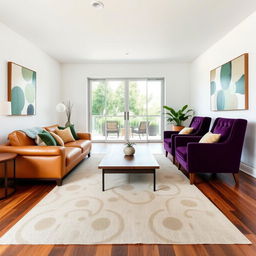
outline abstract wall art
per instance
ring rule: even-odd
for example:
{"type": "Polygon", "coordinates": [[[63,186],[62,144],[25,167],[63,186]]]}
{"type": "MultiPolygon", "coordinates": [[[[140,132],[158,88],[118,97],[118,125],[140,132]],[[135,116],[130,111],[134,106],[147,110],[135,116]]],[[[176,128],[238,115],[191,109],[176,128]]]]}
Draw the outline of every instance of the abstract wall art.
{"type": "Polygon", "coordinates": [[[8,62],[8,100],[11,101],[11,115],[36,115],[36,72],[34,71],[19,65],[12,62],[8,62]]]}
{"type": "Polygon", "coordinates": [[[211,104],[211,110],[214,111],[239,110],[244,110],[248,109],[248,54],[246,53],[226,63],[215,69],[210,72],[210,82],[211,104]]]}

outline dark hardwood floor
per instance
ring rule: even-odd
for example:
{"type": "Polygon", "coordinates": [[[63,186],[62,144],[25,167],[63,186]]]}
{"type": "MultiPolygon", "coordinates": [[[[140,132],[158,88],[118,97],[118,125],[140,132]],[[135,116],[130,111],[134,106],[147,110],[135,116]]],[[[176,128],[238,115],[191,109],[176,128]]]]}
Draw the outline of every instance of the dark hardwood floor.
{"type": "MultiPolygon", "coordinates": [[[[252,256],[256,255],[256,179],[241,172],[239,175],[239,186],[235,185],[232,175],[228,174],[212,175],[201,175],[196,177],[196,185],[232,222],[253,244],[251,245],[95,245],[91,246],[75,245],[40,245],[36,246],[26,245],[4,245],[0,246],[0,255],[11,256],[32,256],[36,255],[63,256],[71,255],[78,256],[157,256],[244,256],[252,256]]],[[[55,183],[23,183],[18,185],[16,194],[8,199],[0,201],[0,237],[6,232],[50,191],[54,188],[55,183]]],[[[151,146],[153,150],[158,151],[162,148],[156,145],[151,146]]],[[[99,148],[101,146],[96,146],[96,153],[99,148]]]]}

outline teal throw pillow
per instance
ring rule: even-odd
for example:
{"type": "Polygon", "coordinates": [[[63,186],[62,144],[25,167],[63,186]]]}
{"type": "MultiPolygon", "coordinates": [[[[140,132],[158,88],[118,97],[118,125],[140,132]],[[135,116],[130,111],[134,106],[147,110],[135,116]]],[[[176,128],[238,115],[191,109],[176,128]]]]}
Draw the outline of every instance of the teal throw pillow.
{"type": "Polygon", "coordinates": [[[46,131],[42,131],[41,133],[38,133],[38,135],[44,143],[48,146],[57,146],[57,144],[54,138],[50,133],[46,131]]]}
{"type": "Polygon", "coordinates": [[[75,140],[79,140],[80,139],[75,130],[74,125],[69,125],[71,126],[63,127],[58,127],[60,130],[64,130],[65,128],[70,127],[71,132],[73,137],[74,137],[75,140]]]}

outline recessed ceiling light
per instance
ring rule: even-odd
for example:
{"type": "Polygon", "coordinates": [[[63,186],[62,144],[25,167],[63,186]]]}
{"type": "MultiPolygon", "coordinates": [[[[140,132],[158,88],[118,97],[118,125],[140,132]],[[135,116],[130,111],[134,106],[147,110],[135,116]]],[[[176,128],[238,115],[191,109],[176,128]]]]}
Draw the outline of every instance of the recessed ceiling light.
{"type": "Polygon", "coordinates": [[[99,9],[104,8],[104,6],[103,2],[102,2],[98,0],[93,0],[91,4],[93,7],[99,9]]]}

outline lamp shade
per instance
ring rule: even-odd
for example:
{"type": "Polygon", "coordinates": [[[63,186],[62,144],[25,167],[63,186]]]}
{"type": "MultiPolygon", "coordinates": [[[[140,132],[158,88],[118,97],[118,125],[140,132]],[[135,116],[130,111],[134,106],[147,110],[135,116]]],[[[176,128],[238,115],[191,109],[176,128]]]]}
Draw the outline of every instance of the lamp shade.
{"type": "Polygon", "coordinates": [[[11,102],[5,101],[4,102],[0,102],[0,115],[11,115],[11,102]]]}
{"type": "Polygon", "coordinates": [[[58,103],[56,106],[56,111],[59,112],[63,112],[67,109],[66,108],[65,104],[61,103],[58,103]]]}

